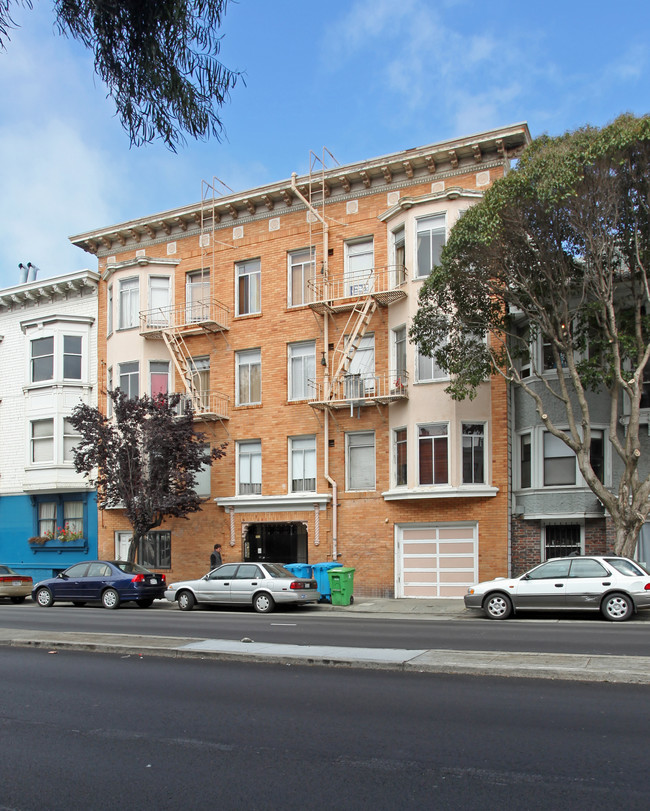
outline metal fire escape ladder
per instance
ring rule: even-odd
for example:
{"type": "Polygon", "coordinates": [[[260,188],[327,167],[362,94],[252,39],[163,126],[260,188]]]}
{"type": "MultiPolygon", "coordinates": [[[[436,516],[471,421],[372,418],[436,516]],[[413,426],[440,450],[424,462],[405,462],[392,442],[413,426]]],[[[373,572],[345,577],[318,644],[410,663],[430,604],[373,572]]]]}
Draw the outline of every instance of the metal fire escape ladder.
{"type": "Polygon", "coordinates": [[[372,296],[368,295],[364,299],[357,302],[351,312],[344,330],[334,350],[333,357],[335,365],[335,371],[331,378],[330,396],[333,388],[338,383],[348,374],[351,362],[362,341],[372,317],[377,307],[377,303],[372,296]]]}
{"type": "Polygon", "coordinates": [[[162,336],[171,356],[175,367],[184,384],[188,396],[189,396],[194,412],[198,414],[203,410],[203,406],[200,392],[196,385],[194,380],[195,374],[191,364],[189,350],[185,341],[179,331],[174,329],[163,329],[162,336]]]}

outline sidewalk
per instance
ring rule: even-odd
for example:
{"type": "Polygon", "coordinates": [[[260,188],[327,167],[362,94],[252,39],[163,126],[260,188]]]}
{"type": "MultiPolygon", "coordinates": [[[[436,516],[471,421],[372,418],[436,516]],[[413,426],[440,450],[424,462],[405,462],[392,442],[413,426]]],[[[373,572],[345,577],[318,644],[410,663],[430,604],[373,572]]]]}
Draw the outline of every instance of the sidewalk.
{"type": "MultiPolygon", "coordinates": [[[[0,646],[33,647],[56,653],[68,650],[90,651],[130,656],[150,656],[318,666],[382,669],[412,672],[554,679],[641,684],[650,684],[650,657],[531,653],[514,653],[503,651],[473,651],[372,648],[258,643],[250,640],[203,639],[122,634],[96,634],[50,631],[25,631],[0,629],[0,646]]],[[[400,600],[360,597],[350,606],[334,606],[327,604],[304,608],[310,612],[371,613],[378,617],[406,616],[410,619],[443,619],[476,618],[481,614],[465,610],[463,600],[400,600]]],[[[164,607],[175,608],[171,603],[164,607]]]]}

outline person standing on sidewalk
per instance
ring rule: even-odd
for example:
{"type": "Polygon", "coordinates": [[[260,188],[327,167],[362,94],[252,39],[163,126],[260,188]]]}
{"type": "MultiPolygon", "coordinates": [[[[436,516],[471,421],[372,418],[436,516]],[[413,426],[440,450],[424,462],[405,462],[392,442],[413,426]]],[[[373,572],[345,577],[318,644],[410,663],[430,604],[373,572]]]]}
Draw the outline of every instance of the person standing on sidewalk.
{"type": "Polygon", "coordinates": [[[221,565],[222,563],[221,544],[215,544],[213,551],[210,556],[210,569],[212,570],[221,565]]]}

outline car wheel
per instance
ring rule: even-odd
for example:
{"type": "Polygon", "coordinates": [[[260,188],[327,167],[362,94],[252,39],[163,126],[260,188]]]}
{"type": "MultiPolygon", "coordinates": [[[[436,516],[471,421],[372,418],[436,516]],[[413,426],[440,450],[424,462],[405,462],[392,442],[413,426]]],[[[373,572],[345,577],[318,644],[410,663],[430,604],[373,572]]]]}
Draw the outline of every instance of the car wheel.
{"type": "Polygon", "coordinates": [[[191,592],[187,591],[181,591],[177,597],[178,606],[180,610],[187,611],[192,610],[196,602],[194,596],[191,592]]]}
{"type": "Polygon", "coordinates": [[[73,605],[78,607],[82,607],[86,605],[86,602],[84,601],[73,601],[73,605]]]}
{"type": "Polygon", "coordinates": [[[26,596],[14,596],[10,598],[11,602],[15,604],[20,604],[24,602],[26,598],[24,597],[26,596]]]}
{"type": "Polygon", "coordinates": [[[483,603],[483,609],[488,618],[503,620],[508,618],[512,613],[512,603],[509,597],[502,593],[489,595],[483,603]]]}
{"type": "Polygon", "coordinates": [[[605,619],[615,622],[619,622],[624,621],[630,618],[634,610],[634,606],[632,600],[627,595],[620,593],[613,593],[606,596],[601,605],[601,611],[605,619]]]}
{"type": "Polygon", "coordinates": [[[136,604],[141,608],[149,608],[153,603],[153,599],[151,598],[144,598],[136,601],[136,604]]]}
{"type": "Polygon", "coordinates": [[[118,593],[115,589],[109,588],[104,591],[101,598],[104,608],[111,609],[117,609],[120,603],[120,598],[118,593]]]}
{"type": "Polygon", "coordinates": [[[49,589],[44,587],[39,589],[36,593],[35,598],[39,606],[44,607],[51,607],[54,603],[53,595],[49,589]]]}
{"type": "Polygon", "coordinates": [[[275,602],[271,596],[264,592],[262,592],[255,595],[253,599],[253,606],[256,612],[261,613],[269,613],[273,611],[275,606],[275,602]]]}

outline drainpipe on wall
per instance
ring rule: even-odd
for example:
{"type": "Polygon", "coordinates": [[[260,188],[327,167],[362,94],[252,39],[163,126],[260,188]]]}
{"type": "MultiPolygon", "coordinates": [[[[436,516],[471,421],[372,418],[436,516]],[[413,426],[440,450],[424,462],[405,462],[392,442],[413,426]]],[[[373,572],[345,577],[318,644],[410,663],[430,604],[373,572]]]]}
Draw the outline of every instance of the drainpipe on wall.
{"type": "MultiPolygon", "coordinates": [[[[337,507],[337,483],[329,474],[329,412],[325,408],[324,415],[324,476],[332,489],[332,560],[336,561],[338,557],[337,540],[337,528],[338,524],[337,507]]],[[[308,209],[323,226],[323,269],[325,284],[325,290],[328,291],[328,224],[325,219],[299,190],[296,183],[297,175],[294,171],[291,177],[291,187],[294,193],[304,202],[308,209]]],[[[329,323],[327,314],[324,314],[324,329],[323,333],[325,366],[324,371],[324,389],[329,397],[329,356],[328,352],[329,340],[329,323]]]]}

